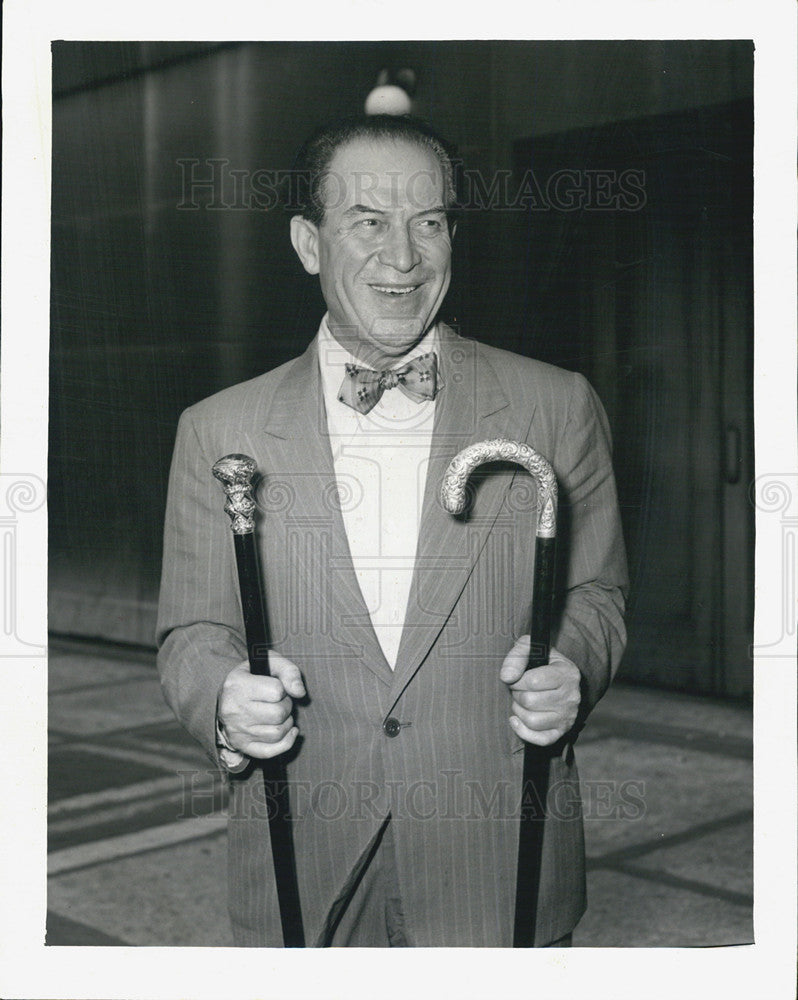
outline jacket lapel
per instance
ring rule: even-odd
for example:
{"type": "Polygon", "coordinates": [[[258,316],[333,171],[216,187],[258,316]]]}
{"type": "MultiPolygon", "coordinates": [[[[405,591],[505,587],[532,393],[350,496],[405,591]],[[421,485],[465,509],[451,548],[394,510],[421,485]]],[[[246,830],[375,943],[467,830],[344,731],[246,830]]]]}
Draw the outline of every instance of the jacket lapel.
{"type": "Polygon", "coordinates": [[[454,456],[465,447],[482,440],[503,437],[526,440],[535,407],[533,401],[527,401],[522,415],[513,408],[494,372],[475,342],[463,339],[441,323],[440,358],[444,387],[438,398],[430,460],[428,469],[413,581],[391,692],[391,703],[396,701],[423,661],[439,634],[464,588],[495,523],[511,481],[510,477],[487,475],[479,484],[470,513],[459,518],[449,514],[440,503],[439,490],[446,469],[454,456]]]}
{"type": "Polygon", "coordinates": [[[335,643],[345,646],[389,686],[393,680],[393,673],[385,658],[370,619],[354,570],[340,507],[336,504],[337,489],[318,362],[317,340],[313,339],[305,353],[294,361],[275,391],[265,422],[265,430],[271,436],[270,451],[273,456],[272,468],[284,475],[291,498],[291,506],[285,519],[311,528],[330,527],[330,550],[318,560],[312,559],[297,568],[305,577],[309,593],[318,593],[322,584],[329,588],[326,596],[319,593],[319,600],[329,600],[332,638],[335,643]]]}

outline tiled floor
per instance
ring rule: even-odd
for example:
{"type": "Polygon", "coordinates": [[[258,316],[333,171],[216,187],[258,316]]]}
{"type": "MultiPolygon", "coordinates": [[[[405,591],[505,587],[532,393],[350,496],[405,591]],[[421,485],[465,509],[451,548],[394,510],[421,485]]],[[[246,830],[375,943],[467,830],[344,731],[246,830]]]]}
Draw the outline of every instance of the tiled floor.
{"type": "MultiPolygon", "coordinates": [[[[225,788],[204,755],[181,730],[162,700],[150,653],[60,641],[50,650],[50,786],[48,945],[230,945],[231,939],[225,911],[225,788]]],[[[580,738],[577,754],[582,779],[588,859],[589,909],[573,936],[576,946],[698,946],[752,942],[752,808],[751,715],[746,708],[712,700],[618,685],[601,701],[580,738]]]]}

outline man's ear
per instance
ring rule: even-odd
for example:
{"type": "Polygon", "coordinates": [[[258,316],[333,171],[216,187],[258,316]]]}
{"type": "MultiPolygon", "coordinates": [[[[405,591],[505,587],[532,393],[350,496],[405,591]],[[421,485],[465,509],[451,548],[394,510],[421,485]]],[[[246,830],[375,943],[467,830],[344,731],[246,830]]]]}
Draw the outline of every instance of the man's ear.
{"type": "Polygon", "coordinates": [[[290,230],[292,244],[305,270],[310,274],[319,274],[319,238],[317,226],[299,214],[291,217],[290,230]]]}

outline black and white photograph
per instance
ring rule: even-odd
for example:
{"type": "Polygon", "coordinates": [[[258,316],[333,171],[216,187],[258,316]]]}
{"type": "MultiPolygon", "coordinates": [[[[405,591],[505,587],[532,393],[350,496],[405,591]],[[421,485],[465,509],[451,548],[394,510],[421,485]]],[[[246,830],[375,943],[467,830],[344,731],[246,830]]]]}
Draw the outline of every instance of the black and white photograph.
{"type": "MultiPolygon", "coordinates": [[[[503,990],[537,967],[547,990],[573,995],[619,953],[636,970],[705,962],[733,989],[757,980],[766,954],[779,989],[794,981],[795,905],[761,906],[760,880],[794,835],[795,532],[798,492],[793,456],[773,451],[763,373],[775,367],[761,319],[762,104],[756,35],[738,32],[504,37],[504,30],[421,38],[260,36],[238,40],[201,31],[131,33],[49,37],[48,203],[33,214],[48,239],[31,308],[48,330],[36,340],[3,320],[5,636],[17,678],[31,672],[40,781],[28,818],[41,865],[25,926],[41,926],[35,945],[50,996],[272,996],[361,996],[346,977],[403,947],[407,970],[461,962],[462,996],[492,996],[491,965],[503,990]],[[113,956],[141,976],[194,955],[206,979],[134,991],[113,956]],[[95,956],[104,978],[79,993],[85,955],[95,956]],[[37,393],[21,390],[26,353],[41,368],[37,393]],[[280,986],[243,984],[265,959],[280,986]],[[782,789],[754,763],[785,758],[782,789]],[[47,562],[23,600],[38,544],[47,562]],[[25,432],[41,464],[20,465],[25,432]],[[47,630],[30,616],[38,599],[47,630]]],[[[789,376],[776,445],[795,441],[794,342],[778,367],[789,376]]],[[[595,996],[672,996],[651,970],[645,982],[606,980],[595,996]]],[[[447,982],[398,977],[385,988],[438,996],[447,982]]],[[[4,299],[15,295],[9,240],[4,239],[4,299]]],[[[794,850],[781,869],[794,902],[794,850]]],[[[7,764],[26,750],[16,729],[7,764]]],[[[794,235],[793,190],[783,199],[794,235]]]]}

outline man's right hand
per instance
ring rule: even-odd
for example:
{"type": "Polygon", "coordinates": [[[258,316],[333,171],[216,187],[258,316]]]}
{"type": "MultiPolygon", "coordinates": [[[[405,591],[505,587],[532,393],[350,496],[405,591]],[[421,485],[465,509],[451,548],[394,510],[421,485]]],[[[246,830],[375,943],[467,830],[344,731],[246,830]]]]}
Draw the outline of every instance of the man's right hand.
{"type": "Polygon", "coordinates": [[[306,693],[299,668],[289,660],[274,651],[269,651],[269,665],[272,676],[252,675],[246,660],[231,670],[223,683],[218,702],[218,718],[228,742],[239,751],[251,757],[261,759],[271,758],[291,749],[299,732],[292,718],[293,698],[303,697],[306,693]]]}

